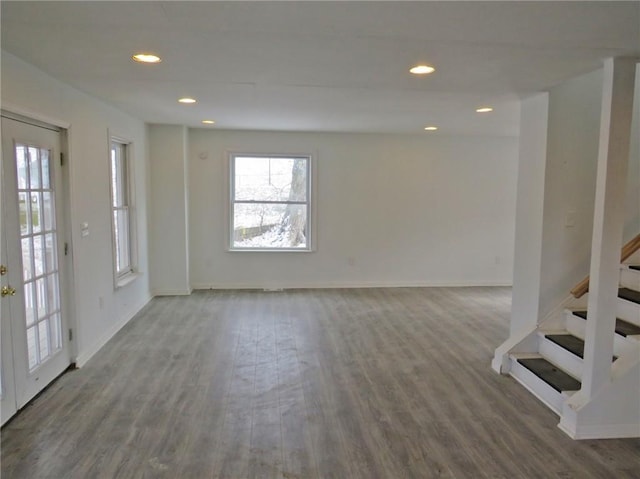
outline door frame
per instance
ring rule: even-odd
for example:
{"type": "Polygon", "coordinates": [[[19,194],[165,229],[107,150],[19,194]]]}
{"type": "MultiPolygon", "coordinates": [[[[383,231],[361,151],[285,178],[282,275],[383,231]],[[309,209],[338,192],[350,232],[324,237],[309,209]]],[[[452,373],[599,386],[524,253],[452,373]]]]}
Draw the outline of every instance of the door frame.
{"type": "Polygon", "coordinates": [[[59,229],[64,234],[69,253],[58,260],[64,264],[64,274],[60,281],[61,299],[66,308],[66,316],[67,328],[73,331],[73,337],[69,340],[69,331],[63,331],[63,336],[67,339],[69,350],[70,366],[74,367],[78,357],[77,339],[77,322],[75,294],[75,273],[73,257],[73,220],[74,212],[72,208],[72,179],[71,163],[69,159],[69,148],[71,133],[71,124],[67,121],[45,115],[13,105],[4,104],[0,110],[0,116],[34,126],[58,131],[60,138],[60,151],[64,158],[64,164],[60,170],[62,181],[62,189],[59,193],[57,203],[64,211],[64,223],[59,229]]]}

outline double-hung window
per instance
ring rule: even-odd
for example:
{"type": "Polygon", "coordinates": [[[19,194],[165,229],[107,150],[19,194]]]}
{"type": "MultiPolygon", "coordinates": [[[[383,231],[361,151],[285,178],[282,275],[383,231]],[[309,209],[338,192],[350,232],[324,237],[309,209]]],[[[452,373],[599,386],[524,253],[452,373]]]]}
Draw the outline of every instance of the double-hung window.
{"type": "Polygon", "coordinates": [[[280,155],[238,154],[232,153],[230,159],[230,250],[282,251],[310,251],[312,247],[311,240],[312,227],[311,222],[311,155],[280,155]]]}
{"type": "Polygon", "coordinates": [[[120,286],[128,277],[135,273],[135,230],[132,215],[132,193],[130,156],[131,144],[124,141],[112,138],[110,144],[111,201],[114,261],[114,277],[116,286],[120,286]]]}

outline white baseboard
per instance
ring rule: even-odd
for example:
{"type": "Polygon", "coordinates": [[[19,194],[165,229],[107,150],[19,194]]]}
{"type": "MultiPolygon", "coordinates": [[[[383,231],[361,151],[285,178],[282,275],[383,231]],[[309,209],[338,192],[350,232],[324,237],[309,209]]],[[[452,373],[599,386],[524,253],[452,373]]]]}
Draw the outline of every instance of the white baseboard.
{"type": "Polygon", "coordinates": [[[496,282],[491,281],[483,282],[452,282],[444,281],[440,282],[434,281],[417,282],[393,281],[332,281],[325,282],[265,283],[197,283],[192,284],[193,290],[201,290],[212,289],[216,290],[249,289],[269,290],[288,289],[338,289],[361,288],[398,288],[421,287],[511,287],[512,283],[496,282]]]}
{"type": "Polygon", "coordinates": [[[153,296],[186,296],[190,295],[193,291],[193,290],[194,289],[190,288],[186,290],[152,290],[152,292],[151,292],[153,296]]]}
{"type": "Polygon", "coordinates": [[[574,425],[565,424],[562,419],[558,425],[560,429],[573,439],[579,440],[596,439],[634,438],[640,438],[640,423],[632,424],[600,425],[584,426],[575,428],[574,425]]]}
{"type": "Polygon", "coordinates": [[[75,366],[79,368],[83,366],[121,329],[145,306],[146,306],[152,298],[150,295],[145,297],[142,301],[125,313],[122,318],[115,323],[95,342],[91,346],[81,353],[75,358],[75,366]]]}

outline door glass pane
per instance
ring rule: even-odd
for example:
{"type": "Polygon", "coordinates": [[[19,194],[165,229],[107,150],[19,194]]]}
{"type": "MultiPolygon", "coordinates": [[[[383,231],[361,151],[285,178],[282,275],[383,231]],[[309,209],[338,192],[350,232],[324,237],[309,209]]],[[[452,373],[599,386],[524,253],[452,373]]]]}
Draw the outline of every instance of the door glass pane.
{"type": "Polygon", "coordinates": [[[35,318],[36,314],[35,309],[35,294],[34,289],[35,285],[33,282],[29,282],[24,285],[25,318],[27,324],[25,325],[29,326],[35,322],[35,318]]]}
{"type": "Polygon", "coordinates": [[[42,195],[42,215],[44,218],[44,227],[45,231],[50,231],[54,228],[55,224],[55,219],[53,215],[54,208],[53,201],[53,195],[49,192],[44,192],[42,195]]]}
{"type": "Polygon", "coordinates": [[[48,276],[47,287],[48,295],[47,293],[49,311],[55,311],[59,309],[59,304],[58,300],[59,296],[58,291],[58,275],[56,274],[48,276]]]}
{"type": "Polygon", "coordinates": [[[39,152],[37,148],[33,147],[29,147],[29,166],[30,188],[33,189],[39,189],[41,184],[40,179],[40,169],[39,152]]]}
{"type": "Polygon", "coordinates": [[[46,302],[47,289],[46,284],[46,276],[45,278],[41,278],[36,281],[36,289],[37,303],[38,319],[42,319],[46,316],[48,312],[46,302]]]}
{"type": "Polygon", "coordinates": [[[31,223],[30,218],[30,201],[28,201],[28,194],[22,192],[18,194],[19,208],[20,223],[21,235],[26,235],[30,233],[30,227],[31,223]]]}
{"type": "Polygon", "coordinates": [[[32,257],[31,238],[28,237],[21,240],[22,246],[22,257],[23,277],[25,281],[31,280],[33,276],[32,265],[32,257]]]}
{"type": "Polygon", "coordinates": [[[51,330],[51,346],[53,350],[59,350],[62,346],[62,337],[60,315],[56,313],[51,319],[51,324],[50,322],[51,330]]]}
{"type": "Polygon", "coordinates": [[[33,236],[34,249],[34,253],[35,275],[38,276],[42,275],[44,272],[44,258],[45,254],[44,249],[43,235],[33,236]]]}
{"type": "Polygon", "coordinates": [[[49,320],[45,320],[40,322],[38,327],[39,337],[39,345],[40,357],[41,361],[45,359],[50,355],[49,338],[49,320]]]}
{"type": "Polygon", "coordinates": [[[22,190],[26,189],[28,182],[28,168],[26,158],[26,148],[19,144],[16,148],[16,163],[17,171],[18,189],[22,190]]]}
{"type": "Polygon", "coordinates": [[[42,179],[42,189],[49,189],[51,184],[49,163],[50,151],[43,149],[41,152],[42,179]]]}
{"type": "Polygon", "coordinates": [[[41,231],[43,223],[42,218],[42,212],[41,207],[42,201],[42,197],[40,193],[31,193],[31,209],[32,229],[33,233],[37,233],[41,231]]]}
{"type": "Polygon", "coordinates": [[[36,326],[33,326],[27,329],[27,344],[28,354],[29,370],[33,369],[38,363],[37,351],[36,338],[36,326]]]}
{"type": "Polygon", "coordinates": [[[46,254],[45,258],[46,266],[46,272],[52,272],[57,270],[57,256],[55,235],[51,233],[46,235],[45,236],[45,244],[46,254]]]}

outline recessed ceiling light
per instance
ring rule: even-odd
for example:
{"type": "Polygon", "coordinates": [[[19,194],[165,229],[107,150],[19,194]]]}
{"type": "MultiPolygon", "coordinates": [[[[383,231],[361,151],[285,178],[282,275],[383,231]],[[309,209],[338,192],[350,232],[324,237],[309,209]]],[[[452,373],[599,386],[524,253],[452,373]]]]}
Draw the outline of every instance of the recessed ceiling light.
{"type": "Polygon", "coordinates": [[[435,70],[436,69],[431,66],[427,65],[417,65],[408,70],[413,74],[420,75],[429,74],[435,71],[435,70]]]}
{"type": "Polygon", "coordinates": [[[429,131],[434,131],[438,130],[438,127],[434,126],[428,126],[424,128],[424,130],[429,131]]]}
{"type": "Polygon", "coordinates": [[[191,104],[196,103],[196,100],[192,98],[189,97],[179,98],[178,102],[186,104],[191,104]]]}
{"type": "Polygon", "coordinates": [[[215,121],[213,120],[202,120],[202,123],[205,124],[212,125],[210,124],[215,124],[215,121]]]}
{"type": "Polygon", "coordinates": [[[492,112],[493,110],[493,108],[489,107],[480,107],[482,108],[477,108],[476,111],[478,113],[485,113],[492,112]]]}
{"type": "Polygon", "coordinates": [[[159,63],[161,62],[161,58],[155,55],[151,54],[143,53],[139,53],[141,54],[136,54],[132,56],[132,59],[137,62],[144,63],[159,63]]]}

